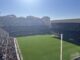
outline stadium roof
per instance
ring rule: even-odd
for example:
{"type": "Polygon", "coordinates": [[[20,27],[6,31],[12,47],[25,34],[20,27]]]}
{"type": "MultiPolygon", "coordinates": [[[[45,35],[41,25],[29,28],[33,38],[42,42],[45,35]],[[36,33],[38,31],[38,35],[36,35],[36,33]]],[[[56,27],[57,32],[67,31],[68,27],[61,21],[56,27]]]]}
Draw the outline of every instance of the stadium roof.
{"type": "Polygon", "coordinates": [[[80,23],[80,18],[76,18],[78,19],[69,19],[57,20],[52,20],[52,23],[80,23]]]}

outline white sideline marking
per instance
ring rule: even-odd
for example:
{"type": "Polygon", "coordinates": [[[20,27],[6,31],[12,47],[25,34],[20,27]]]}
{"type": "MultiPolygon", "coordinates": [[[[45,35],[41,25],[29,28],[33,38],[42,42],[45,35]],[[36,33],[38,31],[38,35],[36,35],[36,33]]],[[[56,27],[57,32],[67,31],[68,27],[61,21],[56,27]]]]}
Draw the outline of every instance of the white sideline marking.
{"type": "Polygon", "coordinates": [[[16,51],[17,59],[19,60],[23,60],[23,59],[19,46],[16,38],[14,38],[15,49],[16,51]]]}
{"type": "Polygon", "coordinates": [[[62,58],[62,56],[63,52],[62,54],[63,45],[62,47],[63,43],[62,40],[63,42],[63,34],[61,34],[61,38],[60,47],[60,60],[64,60],[62,58]]]}

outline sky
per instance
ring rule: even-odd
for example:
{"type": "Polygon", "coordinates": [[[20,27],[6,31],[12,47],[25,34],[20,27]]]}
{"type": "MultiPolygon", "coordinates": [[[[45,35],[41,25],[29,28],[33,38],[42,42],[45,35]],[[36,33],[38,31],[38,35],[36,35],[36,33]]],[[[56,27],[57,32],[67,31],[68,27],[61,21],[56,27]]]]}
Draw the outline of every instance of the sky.
{"type": "Polygon", "coordinates": [[[80,0],[0,0],[0,13],[1,17],[3,15],[9,15],[13,14],[17,16],[24,16],[22,17],[31,16],[29,15],[39,17],[47,16],[52,17],[50,18],[54,20],[57,19],[55,20],[59,19],[63,19],[76,18],[80,18],[80,0]]]}

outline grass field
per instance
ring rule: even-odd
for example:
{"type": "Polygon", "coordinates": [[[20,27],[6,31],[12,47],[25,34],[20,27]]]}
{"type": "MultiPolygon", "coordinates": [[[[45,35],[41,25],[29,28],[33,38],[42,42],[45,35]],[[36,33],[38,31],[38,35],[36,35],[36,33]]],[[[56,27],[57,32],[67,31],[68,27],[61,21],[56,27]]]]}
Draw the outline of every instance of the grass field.
{"type": "MultiPolygon", "coordinates": [[[[32,36],[20,37],[17,37],[18,42],[22,53],[23,57],[24,60],[60,60],[60,40],[56,38],[55,38],[51,35],[36,35],[32,36]]],[[[80,53],[80,47],[76,45],[72,44],[68,42],[63,41],[63,60],[71,60],[72,56],[73,55],[78,52],[80,53]]]]}

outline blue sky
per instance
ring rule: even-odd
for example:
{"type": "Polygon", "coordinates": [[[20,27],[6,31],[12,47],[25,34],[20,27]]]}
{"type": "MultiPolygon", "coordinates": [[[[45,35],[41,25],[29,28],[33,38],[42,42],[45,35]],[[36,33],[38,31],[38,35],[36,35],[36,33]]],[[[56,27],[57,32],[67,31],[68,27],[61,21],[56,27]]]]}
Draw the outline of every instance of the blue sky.
{"type": "Polygon", "coordinates": [[[17,16],[25,16],[23,17],[31,15],[34,16],[38,17],[47,16],[51,17],[51,19],[62,19],[66,18],[64,19],[69,18],[80,18],[80,0],[0,0],[0,13],[1,11],[0,15],[4,15],[13,14],[17,16]]]}

